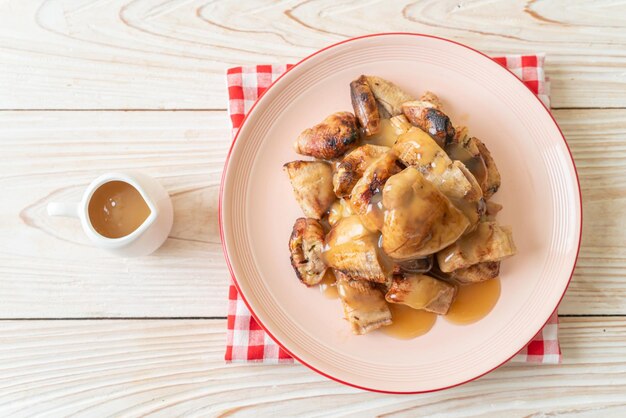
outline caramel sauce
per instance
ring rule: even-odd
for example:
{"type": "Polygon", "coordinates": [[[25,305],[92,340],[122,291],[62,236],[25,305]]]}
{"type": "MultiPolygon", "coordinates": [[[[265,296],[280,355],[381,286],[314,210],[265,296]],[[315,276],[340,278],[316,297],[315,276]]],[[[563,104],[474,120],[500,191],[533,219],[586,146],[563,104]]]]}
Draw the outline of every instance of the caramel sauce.
{"type": "Polygon", "coordinates": [[[458,257],[460,253],[463,258],[468,261],[468,264],[474,264],[481,261],[489,250],[494,234],[494,222],[480,222],[473,231],[457,240],[455,243],[442,251],[442,255],[443,263],[447,263],[454,257],[458,257]]]}
{"type": "Polygon", "coordinates": [[[472,233],[462,238],[457,241],[462,254],[469,259],[476,260],[476,261],[480,260],[481,256],[485,251],[478,243],[488,243],[494,236],[493,223],[487,222],[480,222],[472,233]]]}
{"type": "Polygon", "coordinates": [[[362,266],[367,269],[380,266],[380,268],[385,275],[390,274],[394,266],[380,247],[380,233],[376,231],[372,231],[365,227],[359,215],[352,215],[341,219],[336,223],[326,237],[323,255],[325,261],[327,265],[336,267],[335,262],[343,260],[345,263],[344,255],[362,253],[366,259],[371,255],[369,266],[362,266]],[[372,260],[374,256],[377,260],[372,260]]]}
{"type": "Polygon", "coordinates": [[[461,161],[474,176],[479,184],[483,184],[487,177],[487,169],[484,160],[480,154],[474,155],[459,143],[453,143],[446,146],[445,151],[451,159],[461,161]]]}
{"type": "Polygon", "coordinates": [[[422,257],[432,254],[444,248],[457,240],[469,225],[467,218],[451,204],[445,196],[414,167],[410,167],[391,177],[385,184],[383,191],[383,203],[386,210],[384,214],[385,223],[382,228],[383,234],[383,247],[391,257],[397,260],[410,259],[422,257]]]}
{"type": "Polygon", "coordinates": [[[151,212],[150,209],[141,195],[132,185],[122,181],[111,181],[99,187],[93,194],[89,202],[88,209],[89,219],[93,227],[100,234],[108,238],[118,238],[126,236],[135,231],[147,219],[151,212]]]}
{"type": "Polygon", "coordinates": [[[395,132],[398,136],[405,133],[413,127],[408,120],[405,115],[401,114],[403,115],[398,115],[391,118],[388,120],[394,129],[395,132]]]}
{"type": "Polygon", "coordinates": [[[434,325],[438,315],[422,310],[417,310],[402,304],[388,304],[392,317],[392,324],[388,326],[381,328],[382,332],[395,338],[402,339],[411,339],[426,334],[434,325]]]}
{"type": "Polygon", "coordinates": [[[437,177],[442,175],[452,162],[443,149],[431,138],[429,134],[418,128],[413,127],[408,131],[398,137],[394,150],[396,150],[403,161],[407,161],[424,171],[426,173],[432,173],[437,177]]]}
{"type": "Polygon", "coordinates": [[[389,278],[393,273],[396,262],[386,254],[382,247],[382,234],[379,233],[376,235],[377,239],[377,258],[384,272],[386,272],[389,278]]]}
{"type": "Polygon", "coordinates": [[[496,304],[500,295],[501,287],[499,277],[479,283],[459,286],[456,297],[450,308],[449,313],[443,317],[454,324],[468,324],[476,322],[489,314],[496,304]]]}
{"type": "Polygon", "coordinates": [[[409,287],[392,285],[386,296],[387,300],[397,303],[402,303],[414,309],[423,309],[427,308],[438,299],[442,292],[446,292],[451,289],[451,285],[426,275],[419,274],[406,275],[401,282],[409,287]]]}
{"type": "Polygon", "coordinates": [[[470,225],[475,225],[483,208],[478,196],[470,197],[464,189],[465,185],[456,182],[459,174],[464,174],[472,186],[475,185],[476,191],[480,189],[479,183],[485,178],[484,162],[481,156],[474,158],[470,152],[458,144],[452,145],[444,150],[425,132],[417,128],[413,128],[404,134],[400,135],[393,149],[397,152],[402,160],[413,165],[441,192],[448,197],[452,204],[464,214],[469,221],[470,225]],[[470,167],[459,167],[452,161],[458,159],[470,165],[470,167]],[[476,180],[468,178],[470,174],[479,176],[476,180]],[[479,168],[482,163],[482,170],[479,168]]]}
{"type": "Polygon", "coordinates": [[[352,215],[351,216],[343,217],[336,222],[330,232],[327,234],[326,239],[325,251],[333,251],[333,249],[341,245],[354,243],[353,242],[372,235],[372,232],[367,229],[362,223],[358,215],[352,215]]]}
{"type": "Polygon", "coordinates": [[[400,261],[396,262],[397,265],[400,271],[404,273],[416,273],[416,274],[429,272],[433,267],[434,260],[434,256],[432,255],[423,258],[419,258],[400,261]]]}
{"type": "Polygon", "coordinates": [[[331,205],[328,216],[329,225],[333,226],[342,219],[350,216],[354,214],[351,207],[349,202],[344,199],[338,199],[331,205]]]}
{"type": "Polygon", "coordinates": [[[378,230],[382,229],[383,224],[384,220],[384,209],[382,201],[382,190],[377,190],[370,200],[370,202],[367,206],[365,214],[361,216],[362,223],[371,230],[378,230]]]}
{"type": "Polygon", "coordinates": [[[322,294],[327,298],[331,299],[335,299],[339,297],[339,295],[335,276],[333,272],[329,269],[325,274],[322,280],[319,284],[319,289],[322,294]]]}
{"type": "Polygon", "coordinates": [[[453,198],[449,198],[450,202],[469,220],[470,226],[465,232],[465,235],[473,230],[473,226],[476,225],[480,218],[481,211],[483,211],[484,205],[484,201],[481,200],[477,201],[470,201],[463,199],[453,198]]]}
{"type": "Polygon", "coordinates": [[[364,138],[363,143],[368,144],[379,145],[391,147],[393,146],[398,136],[396,132],[396,128],[392,124],[389,119],[381,119],[380,124],[380,130],[375,134],[364,138]]]}
{"type": "Polygon", "coordinates": [[[338,294],[345,304],[350,307],[350,311],[367,313],[376,310],[384,309],[386,303],[383,298],[382,299],[378,293],[371,291],[362,291],[358,289],[358,286],[351,286],[349,280],[342,279],[337,281],[337,286],[338,294]]]}
{"type": "MultiPolygon", "coordinates": [[[[355,215],[348,201],[341,199],[333,204],[329,212],[329,221],[334,227],[327,239],[324,255],[327,261],[341,252],[369,251],[374,244],[378,261],[385,272],[391,272],[396,261],[392,260],[382,249],[382,237],[379,231],[382,227],[386,216],[392,217],[409,216],[406,214],[419,212],[424,214],[433,211],[432,204],[424,194],[423,188],[433,187],[430,182],[439,178],[449,169],[453,159],[461,161],[480,183],[486,175],[483,157],[473,155],[459,144],[449,146],[444,150],[425,132],[413,127],[403,134],[400,121],[395,125],[388,119],[382,119],[379,133],[364,138],[364,143],[391,147],[400,154],[404,153],[413,158],[428,184],[421,187],[417,193],[414,188],[415,179],[403,179],[408,174],[394,176],[394,180],[384,186],[391,202],[385,202],[396,211],[392,213],[382,202],[383,193],[379,189],[375,190],[365,214],[355,215]],[[399,193],[392,190],[406,188],[410,182],[409,190],[399,193]]],[[[470,324],[482,319],[492,311],[500,296],[500,280],[496,278],[485,282],[467,285],[461,285],[445,319],[456,324],[470,324]]],[[[399,303],[388,303],[392,316],[393,324],[379,329],[384,333],[397,339],[411,339],[427,333],[434,325],[437,318],[436,314],[399,303]]],[[[348,287],[337,282],[330,268],[319,285],[320,292],[327,298],[336,299],[342,291],[347,298],[348,287]]],[[[473,222],[477,216],[477,205],[485,202],[475,202],[462,199],[452,199],[448,196],[452,207],[457,209],[473,222]]],[[[456,241],[462,251],[473,254],[476,250],[468,237],[479,235],[486,240],[490,231],[480,224],[469,235],[456,241]]],[[[423,298],[433,293],[433,283],[425,283],[426,288],[412,294],[405,303],[416,306],[423,306],[430,301],[423,298]]],[[[352,301],[359,309],[367,310],[373,302],[366,298],[352,301]]],[[[425,260],[415,264],[414,269],[421,272],[430,270],[432,261],[425,260]]],[[[433,225],[435,235],[450,231],[451,224],[443,226],[433,225]],[[446,231],[437,231],[438,226],[446,231]]],[[[434,237],[428,236],[425,241],[431,241],[434,237]]]]}

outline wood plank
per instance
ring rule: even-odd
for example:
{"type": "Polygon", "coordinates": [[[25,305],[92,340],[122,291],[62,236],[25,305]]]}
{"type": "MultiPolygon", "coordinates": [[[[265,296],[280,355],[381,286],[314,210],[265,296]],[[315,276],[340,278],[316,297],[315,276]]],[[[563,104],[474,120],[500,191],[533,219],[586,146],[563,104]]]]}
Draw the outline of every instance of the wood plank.
{"type": "Polygon", "coordinates": [[[564,363],[557,366],[529,365],[507,365],[474,382],[445,391],[421,395],[388,395],[363,392],[328,380],[300,365],[267,365],[223,364],[225,321],[158,320],[148,321],[5,321],[0,324],[0,413],[14,417],[42,415],[67,416],[74,414],[81,416],[180,416],[186,414],[197,416],[354,416],[435,416],[520,416],[541,415],[623,416],[626,412],[626,345],[626,320],[622,318],[567,318],[562,321],[561,334],[564,363]]]}
{"type": "Polygon", "coordinates": [[[210,2],[206,0],[121,0],[105,1],[41,0],[0,3],[0,16],[4,17],[0,26],[0,85],[5,86],[0,98],[0,109],[222,109],[226,107],[224,72],[229,66],[265,63],[292,63],[325,46],[344,39],[374,32],[399,31],[420,32],[451,38],[491,54],[541,52],[548,53],[547,71],[552,80],[554,107],[625,107],[626,69],[626,8],[622,1],[592,2],[553,2],[433,1],[419,2],[351,1],[338,3],[334,0],[265,2],[261,1],[231,2],[210,2]]]}
{"type": "MultiPolygon", "coordinates": [[[[0,216],[0,318],[45,317],[188,317],[225,315],[228,275],[221,250],[217,220],[218,187],[223,163],[230,140],[226,112],[0,112],[0,152],[4,162],[0,167],[0,188],[4,193],[0,216]],[[159,178],[174,197],[175,222],[171,237],[155,256],[124,260],[90,247],[76,220],[47,217],[45,205],[52,200],[78,200],[85,186],[104,171],[138,169],[159,178]]],[[[569,141],[579,168],[584,197],[584,237],[580,260],[574,279],[560,309],[560,314],[626,314],[626,238],[622,226],[626,221],[626,144],[626,110],[561,110],[554,112],[569,141]]]]}
{"type": "Polygon", "coordinates": [[[626,218],[626,113],[622,110],[599,110],[587,112],[572,110],[555,111],[556,117],[567,139],[573,153],[579,174],[583,198],[583,236],[581,250],[574,277],[559,310],[561,314],[605,313],[626,314],[626,234],[624,230],[626,218]]]}

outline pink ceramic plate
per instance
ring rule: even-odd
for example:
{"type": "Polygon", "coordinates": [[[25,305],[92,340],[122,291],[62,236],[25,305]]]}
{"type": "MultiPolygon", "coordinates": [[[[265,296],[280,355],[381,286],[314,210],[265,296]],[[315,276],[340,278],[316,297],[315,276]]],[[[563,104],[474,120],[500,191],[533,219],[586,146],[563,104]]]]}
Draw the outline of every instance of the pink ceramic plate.
{"type": "Polygon", "coordinates": [[[498,367],[519,351],[542,327],[561,300],[573,272],[579,246],[581,229],[581,203],[576,171],[563,135],[545,107],[515,76],[479,52],[445,39],[413,34],[379,34],[338,43],[306,58],[279,79],[261,98],[246,119],[234,143],[224,173],[220,208],[222,237],[228,263],[239,290],[258,321],[289,353],[311,368],[331,378],[353,386],[378,391],[408,393],[438,390],[472,380],[498,367]],[[491,150],[502,176],[502,187],[493,199],[505,205],[498,220],[512,226],[519,254],[501,264],[501,297],[489,316],[472,325],[456,326],[440,318],[428,334],[412,340],[399,340],[377,332],[364,336],[352,336],[338,300],[325,299],[316,288],[305,288],[296,277],[289,263],[288,240],[295,218],[302,216],[282,167],[285,162],[302,158],[292,151],[292,143],[299,133],[337,110],[352,110],[348,83],[361,74],[379,75],[397,84],[417,97],[427,89],[438,93],[454,123],[468,125],[471,134],[481,138],[491,150]]]}

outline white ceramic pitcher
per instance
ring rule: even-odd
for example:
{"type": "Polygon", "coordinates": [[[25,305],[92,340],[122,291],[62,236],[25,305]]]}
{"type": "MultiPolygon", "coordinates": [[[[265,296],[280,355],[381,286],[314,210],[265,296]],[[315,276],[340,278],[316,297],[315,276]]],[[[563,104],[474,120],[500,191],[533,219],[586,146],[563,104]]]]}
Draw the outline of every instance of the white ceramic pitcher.
{"type": "Polygon", "coordinates": [[[105,174],[97,178],[88,186],[79,203],[68,203],[50,202],[47,207],[48,214],[52,216],[66,216],[79,218],[85,232],[95,246],[125,257],[141,256],[150,254],[160,247],[167,238],[173,223],[173,209],[170,197],[164,188],[154,179],[146,175],[136,172],[114,172],[105,174]],[[108,238],[97,232],[90,221],[88,210],[90,201],[95,191],[103,185],[112,181],[120,181],[128,183],[139,192],[150,210],[150,214],[140,226],[129,234],[119,238],[108,238]]]}

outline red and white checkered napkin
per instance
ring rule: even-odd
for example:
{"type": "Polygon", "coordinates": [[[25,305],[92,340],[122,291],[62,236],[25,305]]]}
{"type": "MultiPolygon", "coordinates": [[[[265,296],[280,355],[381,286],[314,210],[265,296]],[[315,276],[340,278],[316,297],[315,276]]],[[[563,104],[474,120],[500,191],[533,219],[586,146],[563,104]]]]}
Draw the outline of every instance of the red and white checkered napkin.
{"type": "MultiPolygon", "coordinates": [[[[286,363],[293,362],[293,358],[265,333],[252,316],[232,283],[229,292],[227,344],[225,358],[227,362],[245,362],[286,363]]],[[[228,70],[227,75],[229,98],[229,111],[233,128],[233,137],[241,125],[245,115],[257,99],[280,75],[291,67],[290,65],[257,65],[259,66],[237,67],[228,70]]],[[[543,67],[544,55],[508,55],[510,56],[492,58],[498,63],[507,68],[520,78],[549,108],[549,83],[545,76],[543,67]]],[[[558,318],[555,311],[543,329],[510,361],[517,362],[555,364],[561,362],[561,354],[558,338],[558,318]]]]}

